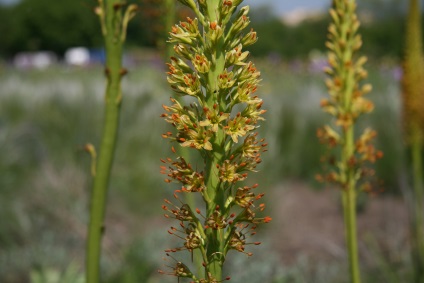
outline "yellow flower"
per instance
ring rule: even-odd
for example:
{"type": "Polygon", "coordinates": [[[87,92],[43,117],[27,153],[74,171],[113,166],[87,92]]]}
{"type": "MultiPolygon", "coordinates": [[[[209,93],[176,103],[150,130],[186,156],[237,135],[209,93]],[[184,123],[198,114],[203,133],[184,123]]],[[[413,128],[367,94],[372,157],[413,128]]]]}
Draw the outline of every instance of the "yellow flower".
{"type": "Polygon", "coordinates": [[[206,115],[206,119],[200,122],[199,121],[199,125],[203,127],[207,127],[210,126],[213,132],[217,132],[220,124],[221,124],[221,122],[226,120],[231,115],[228,113],[220,113],[218,114],[215,110],[211,110],[207,108],[204,109],[206,115]]]}
{"type": "Polygon", "coordinates": [[[179,138],[182,143],[181,145],[184,147],[190,147],[198,149],[212,150],[212,145],[209,140],[210,140],[210,136],[206,133],[209,133],[200,129],[196,131],[196,130],[191,129],[187,131],[187,135],[189,136],[189,139],[183,138],[179,138]]]}
{"type": "Polygon", "coordinates": [[[230,136],[231,136],[232,140],[236,143],[238,142],[238,137],[242,137],[246,135],[248,131],[254,130],[255,126],[251,125],[248,123],[252,121],[251,120],[245,117],[241,116],[239,112],[236,117],[234,119],[229,121],[227,126],[223,127],[225,128],[225,133],[230,136]]]}
{"type": "Polygon", "coordinates": [[[245,179],[244,175],[237,173],[238,166],[234,163],[230,163],[230,160],[226,160],[220,168],[220,179],[224,182],[228,182],[232,183],[243,180],[245,179]]]}

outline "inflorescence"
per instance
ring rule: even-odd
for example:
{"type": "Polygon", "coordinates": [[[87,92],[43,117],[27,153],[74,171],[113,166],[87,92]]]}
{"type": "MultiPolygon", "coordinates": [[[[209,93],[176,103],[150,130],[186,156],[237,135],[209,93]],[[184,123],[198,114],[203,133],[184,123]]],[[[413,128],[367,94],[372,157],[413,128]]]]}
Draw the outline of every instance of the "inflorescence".
{"type": "Polygon", "coordinates": [[[252,62],[247,61],[250,53],[242,49],[257,41],[256,31],[245,31],[249,23],[248,6],[237,9],[242,0],[197,0],[178,0],[194,11],[196,18],[189,18],[172,27],[169,42],[174,44],[175,55],[168,64],[168,81],[176,95],[171,101],[171,106],[163,106],[165,111],[161,116],[175,128],[161,136],[192,151],[198,151],[204,162],[202,166],[194,166],[185,158],[178,155],[176,148],[172,147],[175,158],[162,159],[161,173],[166,175],[165,183],[179,183],[182,187],[174,192],[175,201],[166,200],[162,207],[166,212],[165,216],[179,221],[178,227],[171,227],[168,232],[182,240],[182,245],[165,251],[174,262],[171,271],[162,273],[174,275],[180,278],[188,278],[194,282],[223,282],[221,269],[228,251],[233,250],[249,255],[253,253],[244,251],[247,245],[259,245],[259,242],[249,242],[249,238],[254,235],[257,224],[270,222],[272,218],[257,216],[265,209],[265,204],[256,204],[265,194],[254,192],[258,185],[239,185],[240,181],[245,181],[250,172],[255,172],[267,145],[263,139],[258,138],[258,122],[265,119],[261,116],[267,111],[262,109],[262,100],[255,94],[260,80],[260,73],[252,62]],[[187,265],[175,259],[171,254],[183,250],[191,252],[199,250],[204,271],[197,277],[187,265]],[[199,193],[205,205],[202,209],[190,206],[181,195],[199,193]]]}
{"type": "MultiPolygon", "coordinates": [[[[356,14],[356,1],[340,0],[334,2],[333,7],[330,11],[332,22],[329,27],[328,40],[325,44],[329,50],[328,57],[329,66],[324,69],[329,76],[326,82],[330,97],[321,101],[321,106],[324,112],[328,113],[334,117],[334,126],[327,125],[317,130],[317,135],[321,142],[327,144],[331,149],[340,146],[341,150],[340,157],[340,162],[335,161],[336,157],[327,159],[336,169],[324,176],[318,175],[317,180],[339,183],[344,190],[348,187],[350,182],[356,183],[367,176],[374,175],[374,171],[363,166],[368,162],[373,163],[382,156],[382,152],[375,149],[373,141],[377,134],[375,130],[366,128],[355,142],[350,144],[354,138],[354,126],[358,118],[364,114],[372,112],[374,108],[374,104],[364,96],[372,90],[371,84],[361,84],[368,75],[367,71],[363,67],[367,60],[366,56],[354,57],[362,45],[362,41],[358,31],[360,24],[356,14]]],[[[371,186],[369,182],[363,182],[361,188],[365,191],[371,191],[371,186]]]]}

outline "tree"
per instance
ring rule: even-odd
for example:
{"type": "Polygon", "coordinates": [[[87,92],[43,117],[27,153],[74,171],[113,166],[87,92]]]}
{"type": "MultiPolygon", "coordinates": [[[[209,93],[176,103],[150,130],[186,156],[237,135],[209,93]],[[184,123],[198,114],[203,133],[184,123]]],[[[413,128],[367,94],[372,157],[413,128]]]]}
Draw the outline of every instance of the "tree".
{"type": "Polygon", "coordinates": [[[8,36],[2,45],[0,52],[4,55],[9,55],[21,51],[50,50],[62,55],[67,48],[74,46],[99,46],[102,40],[98,33],[99,24],[93,16],[94,3],[89,2],[85,0],[78,1],[68,0],[57,1],[41,0],[23,0],[14,6],[3,8],[3,14],[6,10],[6,16],[1,19],[5,21],[1,28],[2,34],[7,34],[8,36]]]}

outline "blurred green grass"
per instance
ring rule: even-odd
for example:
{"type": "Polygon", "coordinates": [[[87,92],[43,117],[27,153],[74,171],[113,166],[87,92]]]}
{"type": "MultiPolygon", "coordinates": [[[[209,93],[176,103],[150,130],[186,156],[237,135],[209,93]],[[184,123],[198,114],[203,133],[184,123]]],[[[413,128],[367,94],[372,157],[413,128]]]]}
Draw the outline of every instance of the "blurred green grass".
{"type": "MultiPolygon", "coordinates": [[[[84,143],[90,142],[97,145],[101,131],[104,81],[100,67],[74,68],[57,66],[43,71],[3,69],[0,75],[0,147],[2,151],[0,161],[0,282],[29,282],[30,271],[52,268],[65,272],[72,262],[83,263],[85,230],[87,219],[87,203],[90,186],[89,157],[83,150],[84,143]]],[[[169,129],[159,116],[162,112],[161,105],[169,102],[170,90],[166,84],[165,70],[158,66],[147,65],[132,69],[123,82],[124,98],[120,132],[110,188],[107,227],[112,236],[105,238],[103,263],[106,282],[175,282],[172,278],[157,277],[156,270],[161,263],[161,250],[156,247],[171,240],[164,233],[160,207],[162,198],[172,192],[163,182],[159,170],[159,159],[169,155],[169,143],[161,138],[161,134],[169,129]]],[[[317,187],[313,177],[323,169],[319,161],[324,150],[315,137],[316,129],[328,122],[329,117],[319,109],[319,100],[327,95],[322,73],[311,70],[306,66],[277,65],[264,60],[257,64],[262,73],[263,81],[259,93],[263,97],[267,120],[259,130],[269,143],[269,153],[263,155],[263,163],[258,174],[251,174],[249,183],[259,182],[265,191],[270,191],[283,181],[292,180],[307,182],[317,187]]],[[[376,102],[376,112],[360,121],[361,125],[370,125],[378,131],[377,147],[384,151],[385,157],[376,167],[379,178],[383,180],[387,191],[397,194],[403,156],[400,116],[400,100],[399,87],[392,69],[372,66],[369,81],[375,86],[370,98],[376,102]]],[[[289,267],[282,268],[271,246],[258,252],[270,270],[259,279],[260,271],[251,282],[343,282],[343,266],[316,267],[314,272],[305,273],[311,263],[300,262],[297,268],[289,267]]],[[[245,282],[242,276],[234,282],[245,282]]],[[[386,282],[377,280],[366,282],[386,282]]]]}

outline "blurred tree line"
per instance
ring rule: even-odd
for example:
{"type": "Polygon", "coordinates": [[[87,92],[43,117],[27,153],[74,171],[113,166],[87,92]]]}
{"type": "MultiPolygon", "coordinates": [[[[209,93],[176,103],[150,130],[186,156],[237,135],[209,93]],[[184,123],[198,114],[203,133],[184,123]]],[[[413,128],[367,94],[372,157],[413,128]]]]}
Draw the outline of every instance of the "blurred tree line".
{"type": "MultiPolygon", "coordinates": [[[[68,47],[83,46],[91,48],[98,48],[103,45],[98,18],[93,12],[97,4],[97,0],[63,0],[59,1],[43,0],[22,0],[13,5],[0,5],[0,56],[9,57],[22,51],[50,50],[62,56],[68,47]]],[[[166,39],[166,31],[164,25],[164,17],[173,11],[166,11],[163,0],[129,0],[130,3],[137,3],[140,9],[137,17],[129,24],[127,40],[129,46],[140,46],[155,47],[166,39]]],[[[184,15],[185,9],[179,8],[177,12],[184,15]]]]}
{"type": "MultiPolygon", "coordinates": [[[[97,1],[93,0],[63,0],[59,1],[41,0],[22,0],[14,5],[0,5],[0,56],[9,57],[21,51],[49,50],[62,55],[68,47],[79,46],[84,46],[92,48],[101,47],[103,38],[100,36],[98,18],[92,13],[97,1]]],[[[302,58],[307,57],[311,50],[325,51],[324,45],[329,19],[325,12],[321,17],[313,17],[293,26],[285,24],[282,20],[273,14],[271,8],[263,7],[252,10],[252,26],[258,33],[260,41],[250,49],[254,56],[266,56],[273,54],[285,59],[302,58]]],[[[402,46],[404,30],[405,15],[402,0],[364,0],[359,2],[360,13],[364,17],[361,32],[363,36],[364,46],[363,52],[374,58],[389,57],[401,58],[402,52],[402,46]]],[[[138,47],[155,47],[162,46],[167,36],[167,30],[164,25],[166,16],[173,11],[167,11],[162,0],[129,0],[140,5],[140,12],[136,19],[130,23],[128,34],[128,45],[138,47]]],[[[188,14],[181,6],[177,6],[177,18],[185,18],[188,14]]]]}

